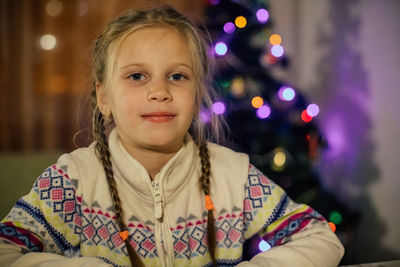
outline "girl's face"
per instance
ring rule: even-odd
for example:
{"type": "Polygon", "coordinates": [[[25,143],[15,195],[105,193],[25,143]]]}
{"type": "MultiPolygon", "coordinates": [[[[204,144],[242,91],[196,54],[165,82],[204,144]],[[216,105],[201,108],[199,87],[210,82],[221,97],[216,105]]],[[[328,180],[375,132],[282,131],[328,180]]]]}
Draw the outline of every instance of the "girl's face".
{"type": "Polygon", "coordinates": [[[147,150],[168,153],[173,153],[183,146],[184,136],[190,127],[196,108],[195,102],[196,94],[196,88],[193,70],[193,66],[188,45],[185,39],[175,28],[167,27],[154,27],[133,31],[122,43],[116,56],[115,69],[108,95],[100,84],[98,88],[98,104],[104,115],[112,114],[120,135],[120,140],[129,153],[133,155],[140,151],[147,150]]]}

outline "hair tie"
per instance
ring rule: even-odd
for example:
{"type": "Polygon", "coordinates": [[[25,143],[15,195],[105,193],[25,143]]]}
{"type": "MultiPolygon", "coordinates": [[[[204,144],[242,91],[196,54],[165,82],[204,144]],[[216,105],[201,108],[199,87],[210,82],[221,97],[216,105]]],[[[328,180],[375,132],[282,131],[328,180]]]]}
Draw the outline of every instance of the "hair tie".
{"type": "Polygon", "coordinates": [[[121,232],[120,231],[119,235],[124,241],[128,238],[129,234],[130,233],[126,230],[121,232]]]}
{"type": "Polygon", "coordinates": [[[215,208],[212,201],[210,196],[209,195],[205,195],[205,205],[207,210],[215,210],[215,208]]]}

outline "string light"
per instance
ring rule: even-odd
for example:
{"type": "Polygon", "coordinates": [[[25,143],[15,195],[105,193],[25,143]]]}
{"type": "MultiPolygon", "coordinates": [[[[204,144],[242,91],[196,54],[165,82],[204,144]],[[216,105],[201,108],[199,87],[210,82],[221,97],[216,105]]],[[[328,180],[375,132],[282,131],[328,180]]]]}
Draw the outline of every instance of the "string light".
{"type": "Polygon", "coordinates": [[[273,160],[273,163],[276,167],[281,168],[285,165],[286,161],[286,155],[282,150],[278,149],[275,153],[273,160]]]}
{"type": "Polygon", "coordinates": [[[63,4],[58,0],[50,0],[46,5],[46,12],[49,16],[54,17],[60,14],[63,8],[63,4]]]}
{"type": "Polygon", "coordinates": [[[319,113],[319,106],[316,104],[309,104],[306,110],[307,110],[307,114],[312,117],[314,117],[318,115],[319,113]]]}
{"type": "Polygon", "coordinates": [[[280,45],[282,41],[281,36],[277,34],[272,34],[269,39],[271,45],[280,45]]]}
{"type": "Polygon", "coordinates": [[[210,122],[211,120],[211,115],[209,111],[210,110],[204,109],[206,108],[201,108],[199,116],[201,121],[206,124],[210,122]]]}
{"type": "Polygon", "coordinates": [[[227,22],[226,24],[225,22],[223,29],[225,33],[230,34],[234,33],[235,29],[235,25],[231,22],[227,22]]]}
{"type": "Polygon", "coordinates": [[[238,16],[237,18],[236,16],[235,23],[236,27],[240,28],[244,28],[247,24],[247,21],[245,17],[243,16],[238,16]]]}
{"type": "Polygon", "coordinates": [[[272,247],[264,240],[261,240],[259,244],[259,250],[263,252],[268,250],[272,247]]]}
{"type": "Polygon", "coordinates": [[[244,87],[244,81],[243,77],[239,76],[236,76],[232,81],[232,83],[230,87],[232,94],[236,96],[243,96],[245,92],[244,87]]]}
{"type": "Polygon", "coordinates": [[[263,105],[259,108],[258,108],[256,113],[257,117],[261,119],[265,119],[268,118],[271,113],[271,110],[269,106],[265,104],[263,105]]]}
{"type": "Polygon", "coordinates": [[[228,49],[226,44],[223,42],[218,42],[215,46],[215,48],[214,48],[217,55],[222,56],[224,56],[226,54],[228,49]]]}
{"type": "Polygon", "coordinates": [[[305,110],[303,110],[301,114],[301,119],[305,122],[307,123],[311,121],[312,119],[312,117],[308,115],[307,111],[305,110]]]}
{"type": "Polygon", "coordinates": [[[260,9],[258,10],[257,10],[256,14],[257,20],[261,23],[265,24],[268,20],[269,18],[269,14],[267,10],[265,9],[260,9]]]}
{"type": "Polygon", "coordinates": [[[283,101],[292,101],[295,97],[296,94],[294,89],[290,87],[286,86],[282,86],[278,91],[278,97],[283,101]]]}
{"type": "Polygon", "coordinates": [[[333,222],[329,222],[328,224],[332,231],[335,232],[336,230],[336,226],[333,222]]]}
{"type": "Polygon", "coordinates": [[[337,211],[332,211],[329,215],[329,220],[335,224],[338,225],[342,223],[343,218],[341,214],[337,211]]]}
{"type": "Polygon", "coordinates": [[[46,34],[42,36],[41,35],[40,41],[40,45],[42,49],[47,50],[53,50],[56,45],[57,41],[55,36],[50,34],[46,34]]]}
{"type": "Polygon", "coordinates": [[[280,45],[273,45],[271,48],[271,54],[276,57],[280,57],[284,54],[284,50],[282,46],[280,45]]]}
{"type": "Polygon", "coordinates": [[[218,115],[219,115],[223,114],[226,110],[224,103],[223,103],[219,101],[217,102],[215,102],[212,107],[214,113],[218,115]]]}
{"type": "Polygon", "coordinates": [[[253,107],[258,109],[259,108],[264,104],[264,100],[259,96],[256,96],[252,98],[251,103],[251,104],[253,107]]]}

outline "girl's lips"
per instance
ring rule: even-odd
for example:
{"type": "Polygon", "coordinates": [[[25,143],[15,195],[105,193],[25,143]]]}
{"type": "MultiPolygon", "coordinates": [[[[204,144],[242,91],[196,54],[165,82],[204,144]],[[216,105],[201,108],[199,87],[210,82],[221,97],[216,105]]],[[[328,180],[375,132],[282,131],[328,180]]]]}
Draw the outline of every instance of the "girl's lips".
{"type": "Polygon", "coordinates": [[[143,114],[141,117],[146,120],[151,122],[160,123],[167,122],[172,120],[175,118],[176,114],[171,113],[167,112],[153,112],[155,113],[151,113],[143,114]]]}

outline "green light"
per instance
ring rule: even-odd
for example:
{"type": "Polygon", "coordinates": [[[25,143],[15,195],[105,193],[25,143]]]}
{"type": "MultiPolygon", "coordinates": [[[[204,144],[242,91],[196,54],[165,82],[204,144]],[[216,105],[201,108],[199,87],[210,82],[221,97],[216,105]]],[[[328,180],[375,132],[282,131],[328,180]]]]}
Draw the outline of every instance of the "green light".
{"type": "Polygon", "coordinates": [[[343,219],[341,214],[337,211],[332,211],[329,215],[329,221],[333,222],[334,224],[339,225],[342,221],[343,219]]]}
{"type": "Polygon", "coordinates": [[[230,86],[231,82],[230,80],[222,80],[221,82],[220,80],[220,85],[225,88],[230,86]]]}

